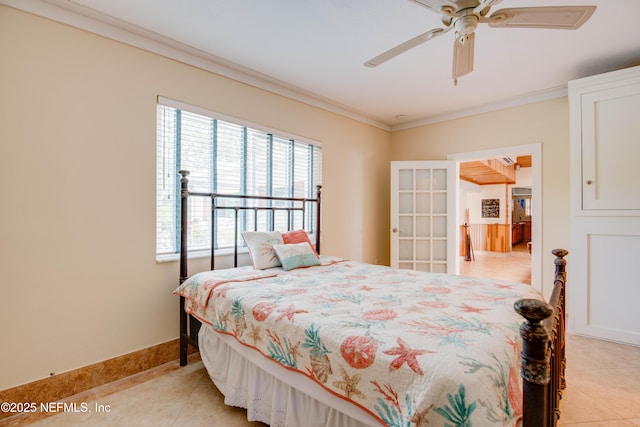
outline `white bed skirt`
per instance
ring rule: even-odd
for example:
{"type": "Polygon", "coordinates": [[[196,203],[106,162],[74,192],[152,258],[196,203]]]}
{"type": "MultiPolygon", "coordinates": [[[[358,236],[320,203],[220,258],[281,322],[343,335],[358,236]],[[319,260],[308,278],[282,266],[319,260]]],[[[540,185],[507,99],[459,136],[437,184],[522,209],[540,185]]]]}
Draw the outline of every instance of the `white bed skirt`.
{"type": "Polygon", "coordinates": [[[215,332],[204,323],[199,332],[199,348],[203,363],[211,379],[225,397],[224,403],[230,406],[246,408],[248,421],[259,421],[274,426],[334,426],[347,427],[380,426],[380,422],[367,413],[328,392],[313,381],[300,374],[288,370],[240,344],[232,337],[215,332]]]}

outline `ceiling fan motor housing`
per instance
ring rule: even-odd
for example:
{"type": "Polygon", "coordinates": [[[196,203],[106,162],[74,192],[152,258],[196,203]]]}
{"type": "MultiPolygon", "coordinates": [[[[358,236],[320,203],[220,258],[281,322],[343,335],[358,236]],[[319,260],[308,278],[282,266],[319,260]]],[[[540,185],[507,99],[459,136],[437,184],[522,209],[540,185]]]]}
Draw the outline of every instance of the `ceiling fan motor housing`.
{"type": "Polygon", "coordinates": [[[473,13],[473,9],[466,9],[462,11],[462,16],[459,16],[454,19],[453,24],[455,31],[456,37],[462,44],[467,39],[470,34],[474,33],[477,27],[479,20],[478,16],[473,13]]]}

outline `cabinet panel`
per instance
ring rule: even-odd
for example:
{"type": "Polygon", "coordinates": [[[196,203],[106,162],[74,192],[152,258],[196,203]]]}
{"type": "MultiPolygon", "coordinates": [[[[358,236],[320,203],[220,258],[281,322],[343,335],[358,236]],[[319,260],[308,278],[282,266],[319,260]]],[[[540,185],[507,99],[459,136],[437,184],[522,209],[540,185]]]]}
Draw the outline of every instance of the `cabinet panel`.
{"type": "Polygon", "coordinates": [[[583,209],[640,209],[640,182],[637,178],[637,170],[640,157],[640,144],[638,140],[640,133],[640,82],[630,87],[608,89],[582,95],[582,121],[583,125],[582,146],[583,204],[583,209]]]}
{"type": "Polygon", "coordinates": [[[512,245],[515,245],[519,243],[523,240],[523,237],[522,224],[518,223],[513,223],[512,226],[512,245]]]}
{"type": "Polygon", "coordinates": [[[569,92],[571,112],[572,148],[572,177],[574,197],[573,205],[576,213],[588,215],[640,215],[640,181],[637,177],[640,155],[640,144],[637,139],[640,134],[640,66],[629,69],[569,82],[569,92]]]}
{"type": "Polygon", "coordinates": [[[637,277],[637,261],[640,256],[640,236],[626,236],[602,231],[606,227],[600,227],[592,233],[587,233],[580,235],[583,245],[572,254],[591,260],[584,270],[572,274],[575,311],[575,333],[638,345],[640,345],[640,313],[637,309],[637,302],[640,298],[640,290],[637,277]]]}
{"type": "Polygon", "coordinates": [[[530,221],[524,223],[524,233],[523,240],[526,242],[530,242],[532,239],[531,225],[532,225],[530,221]]]}

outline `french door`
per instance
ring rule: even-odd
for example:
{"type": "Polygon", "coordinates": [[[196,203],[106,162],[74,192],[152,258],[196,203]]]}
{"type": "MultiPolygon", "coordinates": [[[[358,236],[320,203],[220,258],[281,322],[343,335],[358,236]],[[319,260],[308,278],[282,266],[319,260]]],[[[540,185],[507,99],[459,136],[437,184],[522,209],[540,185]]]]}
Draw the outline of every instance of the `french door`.
{"type": "Polygon", "coordinates": [[[459,167],[457,161],[392,161],[391,169],[391,266],[395,268],[408,269],[439,273],[458,274],[458,260],[457,193],[459,174],[459,167]]]}

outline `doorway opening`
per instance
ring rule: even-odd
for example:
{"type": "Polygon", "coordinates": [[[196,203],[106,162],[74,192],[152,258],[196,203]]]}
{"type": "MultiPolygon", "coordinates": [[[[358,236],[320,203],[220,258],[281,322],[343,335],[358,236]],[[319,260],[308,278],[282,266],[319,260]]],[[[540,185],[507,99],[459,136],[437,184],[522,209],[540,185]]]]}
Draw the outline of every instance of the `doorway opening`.
{"type": "Polygon", "coordinates": [[[458,221],[460,225],[458,244],[460,249],[459,266],[459,274],[470,276],[491,278],[529,283],[536,289],[541,289],[541,173],[541,143],[481,151],[448,155],[449,160],[457,160],[461,165],[461,176],[465,165],[479,163],[488,164],[498,170],[502,170],[499,165],[513,165],[509,169],[515,170],[514,178],[502,183],[482,185],[482,181],[489,182],[493,178],[479,177],[474,184],[469,177],[461,178],[460,184],[458,221]],[[472,237],[470,246],[466,241],[467,236],[472,237]],[[465,252],[465,247],[471,250],[470,254],[465,252]]]}

